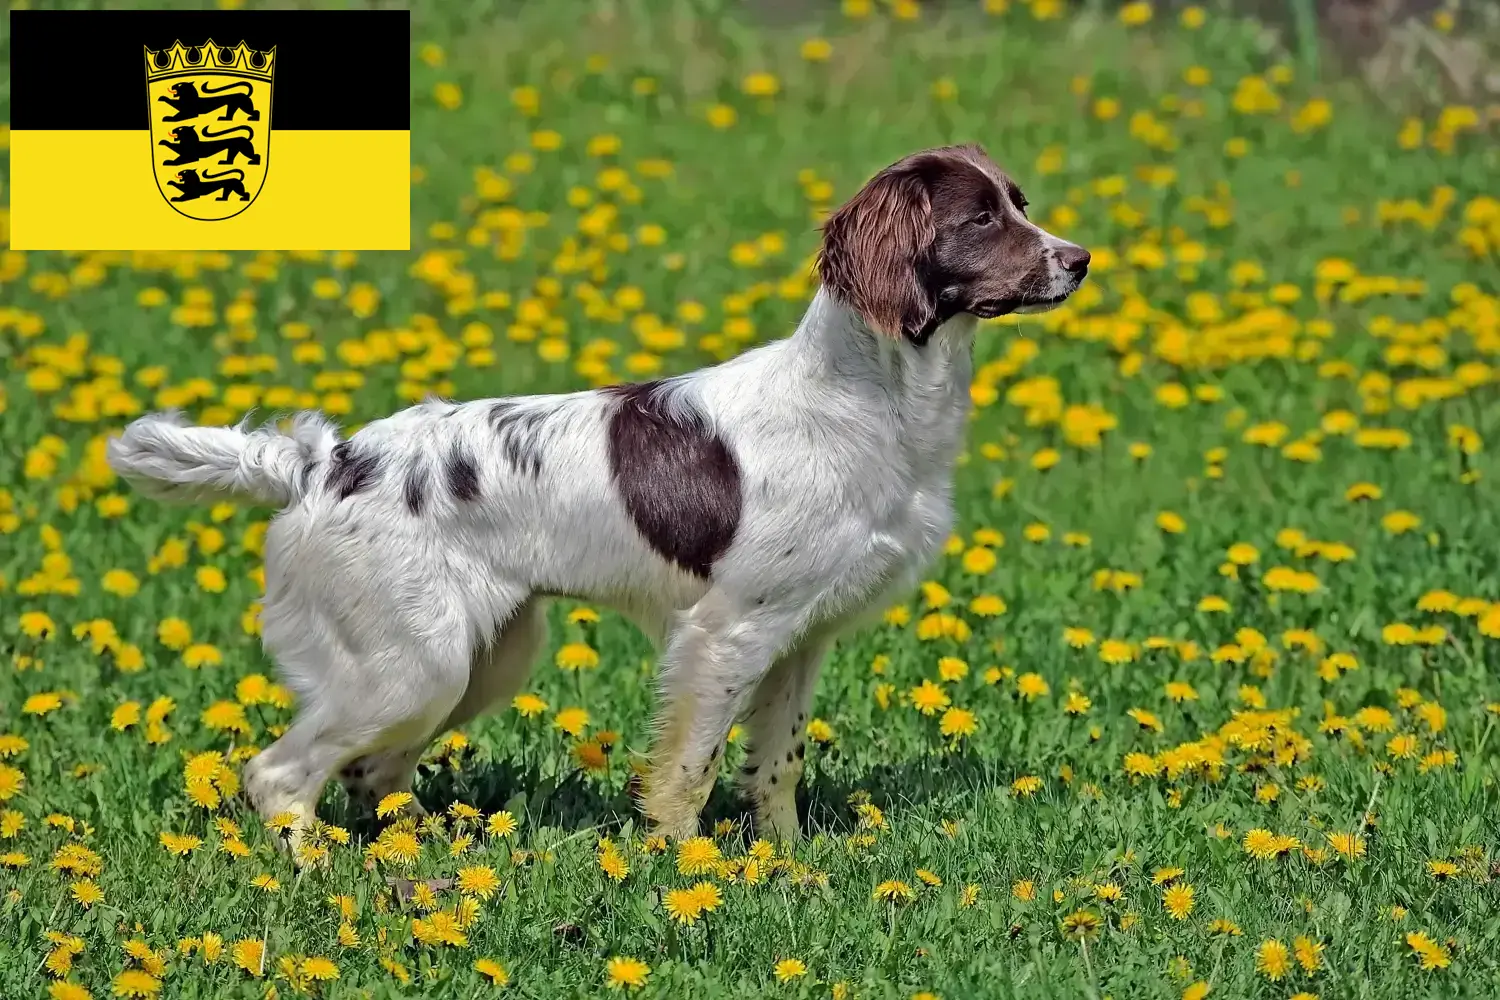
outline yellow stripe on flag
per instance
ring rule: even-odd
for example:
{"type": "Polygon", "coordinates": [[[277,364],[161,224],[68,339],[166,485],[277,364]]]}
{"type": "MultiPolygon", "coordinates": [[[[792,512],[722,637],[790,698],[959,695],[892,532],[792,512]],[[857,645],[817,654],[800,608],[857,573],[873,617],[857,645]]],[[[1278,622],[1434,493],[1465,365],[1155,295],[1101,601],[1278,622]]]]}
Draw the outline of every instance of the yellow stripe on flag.
{"type": "MultiPolygon", "coordinates": [[[[59,250],[305,249],[406,250],[410,248],[410,132],[392,130],[309,131],[276,129],[271,133],[266,182],[249,208],[232,218],[209,222],[186,218],[170,206],[156,185],[149,131],[12,130],[11,135],[11,245],[14,249],[59,250]]],[[[226,169],[209,163],[208,171],[226,169]]]]}

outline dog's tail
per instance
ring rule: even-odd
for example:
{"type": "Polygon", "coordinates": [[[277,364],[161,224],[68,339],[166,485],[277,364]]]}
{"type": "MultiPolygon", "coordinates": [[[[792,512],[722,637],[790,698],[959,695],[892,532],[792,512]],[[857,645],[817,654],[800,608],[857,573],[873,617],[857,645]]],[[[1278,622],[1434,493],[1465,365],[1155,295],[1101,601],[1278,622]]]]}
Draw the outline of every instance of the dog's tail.
{"type": "Polygon", "coordinates": [[[331,422],[315,411],[298,413],[287,433],[270,424],[249,430],[249,417],[236,427],[191,426],[177,410],[139,417],[107,444],[109,466],[143,493],[156,499],[186,502],[208,502],[227,499],[286,508],[298,502],[305,493],[314,466],[327,460],[339,437],[331,422]]]}

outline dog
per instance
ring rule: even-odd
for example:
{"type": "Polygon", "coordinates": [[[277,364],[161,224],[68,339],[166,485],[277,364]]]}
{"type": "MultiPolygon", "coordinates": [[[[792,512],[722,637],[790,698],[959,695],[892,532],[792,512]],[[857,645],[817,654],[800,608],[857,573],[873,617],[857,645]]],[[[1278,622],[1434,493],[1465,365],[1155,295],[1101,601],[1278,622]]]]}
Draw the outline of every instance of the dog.
{"type": "Polygon", "coordinates": [[[953,473],[970,410],[971,358],[977,318],[1046,310],[1064,301],[1083,282],[1091,255],[1029,221],[1022,192],[977,145],[916,152],[879,172],[823,224],[819,287],[793,335],[688,375],[567,394],[419,404],[367,425],[346,440],[317,412],[299,413],[287,427],[191,427],[173,413],[141,416],[107,445],[111,467],[149,496],[201,503],[233,498],[280,508],[266,535],[262,640],[298,701],[292,726],[244,767],[245,791],[262,816],[291,815],[291,843],[311,819],[325,782],[338,773],[353,795],[372,799],[411,788],[417,761],[432,737],[511,699],[522,688],[545,633],[543,602],[562,596],[614,607],[634,620],[657,645],[659,700],[641,806],[652,830],[674,837],[694,836],[733,723],[744,720],[750,747],[739,781],[761,835],[794,840],[806,725],[818,666],[833,639],[908,593],[951,532],[953,473]]]}

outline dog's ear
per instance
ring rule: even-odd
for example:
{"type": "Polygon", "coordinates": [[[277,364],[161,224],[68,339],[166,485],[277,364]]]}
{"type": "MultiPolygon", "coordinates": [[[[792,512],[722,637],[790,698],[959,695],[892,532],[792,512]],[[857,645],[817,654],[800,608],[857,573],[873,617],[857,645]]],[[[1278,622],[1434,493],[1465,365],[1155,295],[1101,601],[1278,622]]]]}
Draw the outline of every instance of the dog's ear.
{"type": "Polygon", "coordinates": [[[927,187],[914,171],[893,167],[881,172],[825,221],[818,264],[821,281],[838,299],[859,313],[871,327],[894,337],[918,337],[936,315],[938,305],[922,281],[922,269],[936,237],[927,187]]]}

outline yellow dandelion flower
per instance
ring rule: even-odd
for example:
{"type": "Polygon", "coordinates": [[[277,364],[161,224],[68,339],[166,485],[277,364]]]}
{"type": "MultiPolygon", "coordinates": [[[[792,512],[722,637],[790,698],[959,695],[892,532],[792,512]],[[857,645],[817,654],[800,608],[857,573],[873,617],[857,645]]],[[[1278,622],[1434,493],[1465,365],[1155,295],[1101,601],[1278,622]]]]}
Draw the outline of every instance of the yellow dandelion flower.
{"type": "Polygon", "coordinates": [[[606,963],[605,969],[607,985],[614,989],[632,988],[637,989],[643,987],[650,973],[650,967],[644,962],[633,957],[623,956],[612,956],[606,963]]]}

